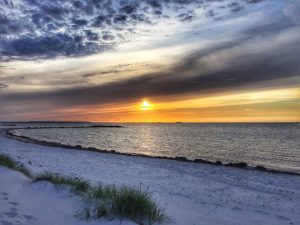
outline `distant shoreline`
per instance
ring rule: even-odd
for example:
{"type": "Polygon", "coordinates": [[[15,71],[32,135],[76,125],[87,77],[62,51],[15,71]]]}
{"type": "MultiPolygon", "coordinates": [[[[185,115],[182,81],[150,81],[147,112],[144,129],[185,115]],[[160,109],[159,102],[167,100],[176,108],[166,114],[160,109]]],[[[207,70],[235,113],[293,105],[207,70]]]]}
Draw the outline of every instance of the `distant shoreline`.
{"type": "Polygon", "coordinates": [[[215,161],[215,162],[207,160],[201,159],[197,159],[191,160],[184,157],[174,157],[158,156],[154,156],[142,154],[128,153],[124,153],[113,150],[105,150],[99,149],[92,147],[84,147],[80,145],[72,146],[59,143],[39,140],[28,137],[21,135],[17,135],[12,132],[13,130],[22,129],[33,129],[68,128],[92,128],[94,127],[121,128],[124,126],[113,126],[98,125],[94,126],[66,127],[43,127],[33,128],[29,127],[19,128],[6,128],[2,129],[1,133],[8,138],[9,138],[27,143],[37,144],[40,145],[52,147],[58,147],[66,149],[88,151],[102,153],[108,153],[127,156],[148,158],[161,159],[171,160],[192,163],[197,163],[213,165],[218,166],[223,166],[243,169],[263,171],[266,172],[283,174],[294,175],[300,176],[300,174],[296,172],[279,170],[269,169],[263,166],[250,166],[245,162],[234,162],[224,163],[220,161],[215,161]]]}

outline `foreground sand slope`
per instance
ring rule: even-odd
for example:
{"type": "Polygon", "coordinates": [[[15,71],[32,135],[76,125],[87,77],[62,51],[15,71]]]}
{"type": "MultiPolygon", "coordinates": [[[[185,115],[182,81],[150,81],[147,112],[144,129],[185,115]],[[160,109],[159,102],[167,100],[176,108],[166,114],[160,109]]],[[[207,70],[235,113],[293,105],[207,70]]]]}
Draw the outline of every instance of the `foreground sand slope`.
{"type": "MultiPolygon", "coordinates": [[[[76,196],[72,196],[67,189],[61,189],[57,190],[50,182],[41,182],[33,183],[31,180],[20,173],[0,166],[0,224],[3,225],[88,225],[100,224],[99,221],[92,221],[88,222],[84,220],[80,220],[74,217],[81,208],[82,204],[76,196]]],[[[121,222],[117,220],[109,221],[103,219],[100,222],[106,225],[117,225],[121,224],[126,225],[133,225],[134,223],[126,221],[121,222]]]]}

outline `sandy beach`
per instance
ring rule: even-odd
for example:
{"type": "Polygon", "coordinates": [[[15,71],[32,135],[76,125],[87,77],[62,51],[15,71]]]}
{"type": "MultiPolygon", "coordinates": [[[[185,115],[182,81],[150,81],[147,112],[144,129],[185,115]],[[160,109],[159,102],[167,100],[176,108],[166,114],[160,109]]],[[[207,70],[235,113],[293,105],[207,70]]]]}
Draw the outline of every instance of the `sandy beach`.
{"type": "MultiPolygon", "coordinates": [[[[161,206],[166,207],[167,213],[172,219],[173,223],[180,225],[231,225],[235,224],[246,225],[262,224],[267,225],[296,225],[300,223],[300,177],[295,175],[277,174],[266,172],[210,165],[189,163],[163,159],[156,159],[127,156],[105,153],[90,152],[38,145],[10,139],[1,135],[0,140],[1,145],[0,152],[10,155],[13,159],[23,164],[36,174],[46,171],[65,175],[85,178],[95,184],[99,182],[106,184],[142,186],[148,188],[154,198],[161,206]]],[[[0,187],[2,195],[0,216],[3,224],[18,224],[12,208],[19,208],[11,206],[9,202],[15,201],[23,205],[24,213],[32,216],[33,220],[22,220],[21,224],[93,224],[100,221],[87,222],[75,219],[74,215],[80,206],[80,202],[68,193],[51,191],[51,185],[44,184],[34,185],[20,173],[1,168],[1,183],[0,187]],[[54,196],[52,200],[63,201],[65,204],[42,204],[44,198],[49,191],[54,196]],[[52,213],[59,211],[61,216],[46,217],[46,212],[52,208],[52,213]],[[10,195],[16,197],[9,201],[4,201],[10,195]],[[29,197],[36,192],[34,198],[29,197]],[[34,205],[40,207],[28,207],[34,205]],[[26,188],[22,188],[25,184],[26,188]]],[[[112,224],[121,222],[101,220],[99,224],[112,224]]],[[[131,223],[123,220],[121,224],[131,223]]]]}
{"type": "MultiPolygon", "coordinates": [[[[83,204],[77,197],[73,195],[66,189],[58,189],[54,187],[54,185],[48,182],[41,182],[35,183],[31,180],[22,174],[12,170],[10,170],[0,166],[0,178],[3,183],[0,186],[0,221],[2,225],[10,225],[19,224],[26,225],[43,224],[88,225],[99,224],[99,221],[93,220],[95,221],[88,221],[78,218],[79,213],[83,204]]],[[[112,221],[106,220],[101,221],[103,224],[112,225],[120,224],[120,221],[116,220],[112,221]]],[[[122,221],[121,224],[128,225],[134,225],[134,223],[130,221],[122,221]]]]}

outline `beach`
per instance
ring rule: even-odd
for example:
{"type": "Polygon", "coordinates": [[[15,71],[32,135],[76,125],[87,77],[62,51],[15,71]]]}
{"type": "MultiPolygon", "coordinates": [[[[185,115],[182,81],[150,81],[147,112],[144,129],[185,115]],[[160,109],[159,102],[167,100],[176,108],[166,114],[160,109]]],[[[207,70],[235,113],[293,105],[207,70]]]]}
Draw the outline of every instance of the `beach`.
{"type": "MultiPolygon", "coordinates": [[[[63,175],[81,177],[95,184],[99,182],[117,185],[142,186],[149,189],[155,199],[162,207],[166,207],[166,212],[175,224],[185,225],[231,225],[235,224],[244,225],[262,224],[267,225],[296,225],[300,223],[300,176],[274,173],[204,164],[197,164],[164,159],[147,158],[106,153],[91,152],[79,150],[45,146],[13,140],[0,135],[0,153],[8,154],[15,160],[29,168],[33,173],[37,174],[46,171],[63,175]]],[[[30,224],[66,224],[60,218],[70,218],[70,222],[74,220],[74,214],[81,204],[69,198],[72,206],[62,217],[52,217],[42,222],[45,215],[34,207],[27,210],[27,213],[35,218],[30,224]]],[[[16,174],[1,167],[1,192],[18,192],[12,188],[4,188],[11,178],[10,173],[16,174]]],[[[1,200],[1,219],[14,224],[13,219],[6,215],[8,204],[1,200]]],[[[17,179],[10,182],[24,183],[23,175],[17,174],[17,179]]],[[[57,199],[63,199],[60,193],[53,192],[57,199]]],[[[111,221],[101,220],[99,224],[111,224],[111,221]]],[[[36,197],[43,194],[44,189],[40,188],[36,197]]],[[[62,211],[66,208],[62,205],[55,210],[62,211]]],[[[44,204],[45,207],[52,208],[51,204],[44,204]]],[[[80,224],[85,222],[75,220],[80,224]]],[[[92,224],[97,221],[92,221],[87,224],[92,224]]],[[[21,188],[19,195],[24,192],[21,188]]],[[[123,220],[122,224],[129,223],[123,220]]],[[[23,194],[28,196],[28,191],[23,194]]]]}
{"type": "MultiPolygon", "coordinates": [[[[83,225],[91,224],[89,225],[99,224],[99,221],[87,221],[79,217],[79,213],[83,204],[80,199],[70,193],[68,189],[56,189],[53,184],[46,182],[40,182],[36,183],[26,177],[22,174],[12,170],[10,170],[0,166],[0,178],[2,182],[0,186],[0,220],[1,224],[6,225],[22,224],[22,225],[45,224],[83,225]]],[[[105,220],[103,224],[112,225],[116,225],[121,222],[117,220],[112,221],[105,220]]],[[[134,223],[130,221],[122,221],[122,224],[127,225],[134,225],[134,223]]]]}

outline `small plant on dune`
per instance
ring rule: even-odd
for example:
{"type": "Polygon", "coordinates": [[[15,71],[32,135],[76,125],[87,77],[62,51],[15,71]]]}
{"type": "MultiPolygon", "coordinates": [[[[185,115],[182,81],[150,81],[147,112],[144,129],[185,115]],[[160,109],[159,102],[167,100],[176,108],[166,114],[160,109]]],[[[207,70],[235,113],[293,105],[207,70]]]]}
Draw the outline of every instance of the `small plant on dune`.
{"type": "Polygon", "coordinates": [[[0,165],[17,171],[22,173],[26,176],[30,178],[32,178],[32,176],[30,172],[27,168],[22,165],[20,165],[14,161],[11,157],[5,154],[0,154],[0,165]]]}
{"type": "Polygon", "coordinates": [[[45,172],[35,177],[34,181],[48,181],[52,183],[58,187],[60,186],[67,185],[71,186],[72,191],[79,194],[79,193],[83,193],[82,194],[86,192],[91,188],[90,183],[80,178],[68,177],[60,176],[56,174],[48,173],[50,172],[45,172]]]}
{"type": "Polygon", "coordinates": [[[22,173],[26,176],[30,178],[32,178],[33,177],[30,171],[28,171],[30,170],[23,166],[17,166],[17,171],[18,171],[22,173]]]}
{"type": "Polygon", "coordinates": [[[160,223],[164,223],[171,220],[166,214],[164,209],[160,207],[153,201],[149,192],[141,188],[130,187],[122,186],[124,187],[109,186],[99,185],[91,189],[88,195],[88,201],[92,203],[92,207],[90,209],[90,215],[95,218],[109,216],[113,215],[121,219],[127,218],[137,222],[140,224],[147,223],[147,224],[160,223]]]}
{"type": "Polygon", "coordinates": [[[12,160],[10,156],[2,154],[0,156],[0,165],[13,169],[16,167],[16,162],[12,160]]]}
{"type": "Polygon", "coordinates": [[[88,197],[92,199],[103,199],[101,200],[111,199],[116,195],[117,191],[117,190],[116,186],[112,185],[106,185],[98,184],[98,185],[92,188],[91,189],[89,193],[88,197]]]}
{"type": "Polygon", "coordinates": [[[79,213],[80,214],[75,216],[88,220],[90,220],[92,216],[91,217],[91,212],[90,208],[85,208],[79,213]]]}
{"type": "Polygon", "coordinates": [[[166,208],[163,208],[159,206],[155,205],[152,209],[149,216],[149,224],[154,224],[152,223],[158,222],[159,224],[166,223],[171,223],[171,218],[165,213],[166,208]]]}
{"type": "Polygon", "coordinates": [[[119,189],[117,193],[113,198],[112,211],[113,213],[121,218],[129,218],[135,221],[141,222],[142,221],[148,221],[149,224],[152,224],[156,222],[161,223],[165,222],[168,219],[163,208],[158,207],[156,203],[152,199],[150,194],[148,191],[141,188],[128,187],[124,186],[119,189]]]}

